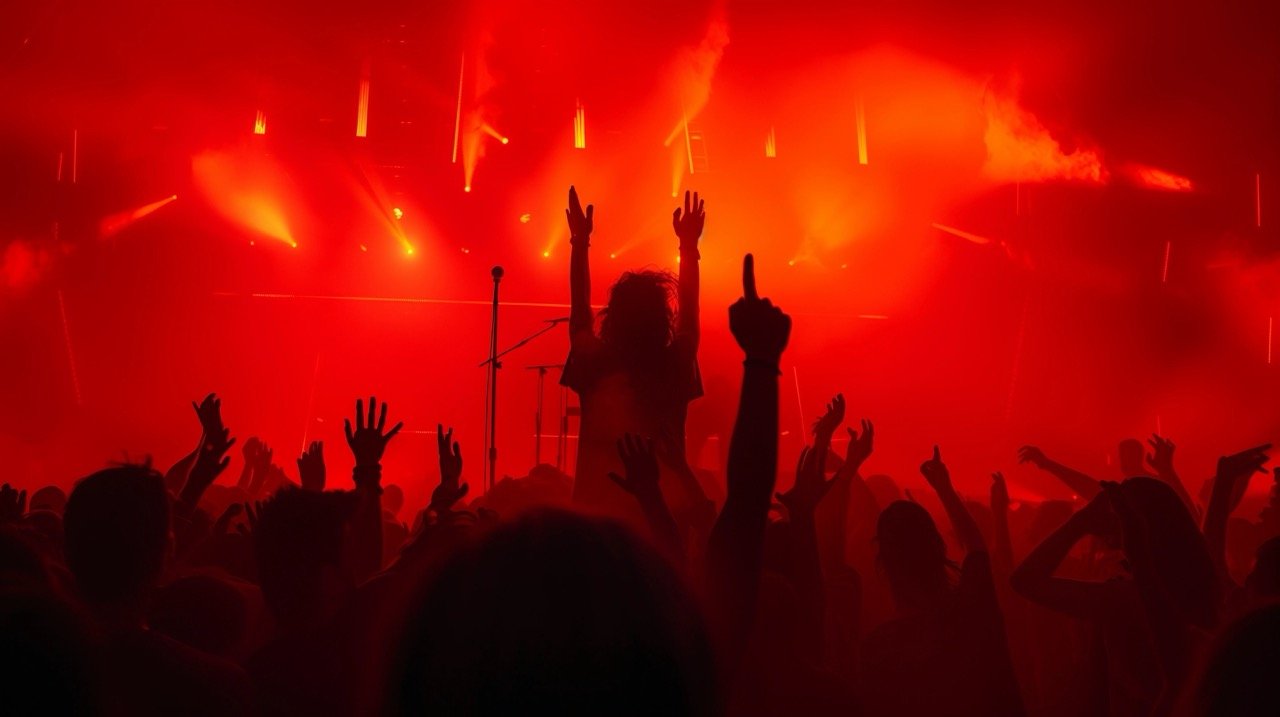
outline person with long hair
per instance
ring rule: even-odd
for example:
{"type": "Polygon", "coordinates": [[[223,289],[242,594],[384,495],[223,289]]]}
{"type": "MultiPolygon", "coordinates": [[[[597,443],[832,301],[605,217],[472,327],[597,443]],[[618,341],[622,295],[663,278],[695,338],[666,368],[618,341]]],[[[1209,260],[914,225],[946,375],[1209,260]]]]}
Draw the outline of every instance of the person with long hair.
{"type": "Polygon", "coordinates": [[[573,500],[585,508],[637,520],[635,501],[607,477],[610,472],[622,472],[615,441],[629,433],[652,438],[665,475],[675,479],[660,482],[671,506],[678,512],[704,500],[684,456],[687,404],[703,394],[696,356],[699,342],[699,241],[705,221],[704,202],[686,191],[684,207],[675,209],[672,222],[680,245],[679,279],[667,272],[648,270],[626,271],[610,289],[607,305],[600,313],[598,333],[590,299],[589,242],[594,226],[594,206],[582,207],[575,188],[570,187],[567,216],[571,237],[571,347],[561,383],[577,392],[582,406],[573,500]]]}

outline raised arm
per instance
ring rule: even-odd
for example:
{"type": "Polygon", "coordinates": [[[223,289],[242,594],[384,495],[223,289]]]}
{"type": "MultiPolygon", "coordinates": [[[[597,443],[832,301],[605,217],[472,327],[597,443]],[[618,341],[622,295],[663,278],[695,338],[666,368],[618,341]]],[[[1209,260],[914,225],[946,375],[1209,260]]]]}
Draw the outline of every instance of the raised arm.
{"type": "Polygon", "coordinates": [[[220,401],[215,394],[209,394],[198,404],[192,404],[202,428],[202,438],[194,461],[174,506],[175,516],[185,521],[193,515],[204,492],[228,466],[229,458],[226,454],[235,441],[224,426],[220,412],[220,401]]]}
{"type": "Polygon", "coordinates": [[[1148,442],[1152,449],[1151,453],[1147,454],[1146,460],[1161,481],[1169,485],[1175,492],[1191,514],[1198,519],[1200,515],[1200,510],[1186,489],[1176,472],[1173,461],[1173,454],[1176,447],[1173,442],[1154,433],[1148,442]]]}
{"type": "Polygon", "coordinates": [[[951,522],[959,540],[966,553],[987,552],[985,541],[977,524],[952,486],[948,469],[941,459],[939,447],[935,445],[932,457],[921,465],[920,471],[938,496],[951,522]]]}
{"type": "Polygon", "coordinates": [[[399,422],[388,431],[384,431],[387,415],[387,403],[383,403],[379,414],[376,398],[370,397],[366,420],[361,399],[356,400],[356,421],[354,431],[350,420],[345,421],[345,436],[355,459],[353,478],[359,498],[356,514],[353,520],[350,561],[358,580],[368,579],[381,568],[382,555],[381,460],[387,444],[404,426],[399,422]]]}
{"type": "Polygon", "coordinates": [[[745,354],[743,379],[739,406],[729,450],[727,469],[727,500],[709,539],[707,561],[710,585],[715,600],[721,605],[730,654],[742,654],[755,610],[767,514],[776,479],[778,443],[779,362],[790,335],[791,318],[756,293],[753,257],[748,254],[744,261],[744,295],[730,309],[730,329],[745,354]]]}
{"type": "Polygon", "coordinates": [[[1002,578],[1007,577],[1013,570],[1013,556],[1009,523],[1009,508],[1010,500],[1005,479],[1001,472],[996,472],[991,475],[993,480],[990,490],[990,506],[993,517],[995,542],[992,558],[993,571],[1002,578]]]}
{"type": "Polygon", "coordinates": [[[700,337],[699,312],[700,274],[698,242],[703,231],[705,220],[704,201],[700,200],[697,193],[685,192],[683,214],[679,207],[673,213],[673,226],[679,241],[679,253],[680,259],[678,293],[679,300],[677,334],[683,337],[696,348],[700,337]]]}
{"type": "Polygon", "coordinates": [[[1076,494],[1081,499],[1090,500],[1100,492],[1099,482],[1093,477],[1059,463],[1048,458],[1038,447],[1028,445],[1019,449],[1019,463],[1031,463],[1055,476],[1076,494]]]}
{"type": "Polygon", "coordinates": [[[1250,478],[1257,472],[1266,472],[1265,464],[1269,459],[1270,444],[1265,444],[1228,456],[1221,457],[1218,462],[1209,505],[1206,512],[1202,530],[1206,543],[1221,579],[1229,582],[1230,577],[1226,561],[1226,530],[1229,517],[1241,501],[1250,478]]]}
{"type": "Polygon", "coordinates": [[[593,318],[590,300],[590,282],[588,253],[590,236],[593,230],[594,206],[589,204],[584,212],[575,188],[571,186],[569,192],[569,206],[566,210],[566,216],[570,231],[571,257],[570,275],[571,291],[571,299],[570,330],[571,338],[583,332],[589,333],[593,332],[593,318]]]}
{"type": "Polygon", "coordinates": [[[1103,583],[1076,580],[1054,577],[1054,573],[1075,545],[1087,535],[1102,535],[1112,521],[1109,500],[1101,492],[1084,507],[1075,513],[1062,525],[1031,551],[1011,575],[1011,583],[1015,591],[1032,601],[1054,610],[1085,619],[1095,618],[1107,598],[1108,591],[1103,583]]]}

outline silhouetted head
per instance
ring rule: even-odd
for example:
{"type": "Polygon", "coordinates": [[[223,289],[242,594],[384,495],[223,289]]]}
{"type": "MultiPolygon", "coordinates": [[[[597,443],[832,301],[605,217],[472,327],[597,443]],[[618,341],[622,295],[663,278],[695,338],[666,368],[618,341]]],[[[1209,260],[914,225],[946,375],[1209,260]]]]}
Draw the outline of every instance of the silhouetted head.
{"type": "Polygon", "coordinates": [[[348,525],[355,511],[358,498],[355,494],[341,491],[319,492],[286,486],[264,503],[252,533],[253,544],[259,570],[260,584],[265,602],[279,623],[286,626],[309,625],[323,619],[354,586],[354,582],[343,561],[348,525]]]}
{"type": "Polygon", "coordinates": [[[1136,439],[1129,438],[1121,441],[1118,446],[1119,467],[1124,477],[1130,477],[1147,475],[1151,472],[1145,463],[1145,449],[1143,443],[1136,439]]]}
{"type": "Polygon", "coordinates": [[[670,344],[674,330],[674,311],[672,307],[676,282],[669,273],[656,271],[633,271],[624,273],[611,288],[608,303],[603,313],[600,330],[601,339],[627,357],[645,358],[670,344]]]}
{"type": "Polygon", "coordinates": [[[1219,600],[1218,582],[1213,562],[1205,540],[1195,521],[1181,500],[1170,486],[1155,478],[1135,477],[1120,483],[1120,489],[1128,502],[1141,516],[1146,530],[1156,571],[1164,585],[1166,593],[1186,619],[1205,629],[1212,628],[1216,623],[1219,600]]]}
{"type": "Polygon", "coordinates": [[[1280,598],[1280,536],[1276,536],[1262,543],[1257,549],[1253,568],[1246,581],[1246,585],[1255,595],[1268,598],[1280,598]]]}
{"type": "Polygon", "coordinates": [[[693,595],[669,564],[642,540],[618,523],[552,509],[528,512],[482,536],[450,557],[426,585],[424,597],[413,601],[391,674],[388,711],[394,714],[700,714],[715,711],[716,683],[707,635],[693,595]]]}
{"type": "Polygon", "coordinates": [[[41,488],[31,495],[28,506],[28,511],[45,510],[61,515],[64,511],[67,500],[66,494],[57,486],[50,485],[41,488]]]}
{"type": "Polygon", "coordinates": [[[101,605],[137,605],[153,586],[163,567],[169,543],[170,518],[168,498],[161,475],[148,465],[127,465],[102,470],[83,479],[73,488],[66,505],[64,519],[66,561],[81,594],[88,602],[101,605]]]}
{"type": "Polygon", "coordinates": [[[1280,683],[1276,679],[1276,668],[1280,655],[1280,605],[1271,605],[1246,616],[1228,628],[1215,642],[1184,713],[1196,717],[1271,717],[1280,713],[1280,683]]]}
{"type": "Polygon", "coordinates": [[[948,563],[945,543],[930,514],[921,505],[908,501],[895,501],[882,511],[877,522],[877,538],[879,563],[889,581],[892,593],[899,607],[921,607],[929,604],[945,593],[949,586],[947,571],[948,563]]]}

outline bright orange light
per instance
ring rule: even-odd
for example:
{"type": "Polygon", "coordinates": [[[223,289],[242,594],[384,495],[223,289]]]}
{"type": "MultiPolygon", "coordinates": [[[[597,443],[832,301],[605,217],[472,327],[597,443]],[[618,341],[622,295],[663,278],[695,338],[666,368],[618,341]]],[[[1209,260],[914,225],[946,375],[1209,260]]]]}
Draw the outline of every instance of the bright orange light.
{"type": "Polygon", "coordinates": [[[367,252],[368,250],[367,246],[363,244],[359,245],[359,247],[362,252],[367,252]]]}
{"type": "Polygon", "coordinates": [[[500,138],[501,143],[505,145],[509,143],[509,138],[505,137],[500,138]]]}
{"type": "Polygon", "coordinates": [[[580,101],[576,107],[574,123],[574,149],[586,149],[585,128],[585,111],[580,101]]]}
{"type": "Polygon", "coordinates": [[[469,248],[464,247],[460,249],[463,254],[469,254],[470,252],[469,248]]]}
{"type": "Polygon", "coordinates": [[[471,186],[469,185],[465,185],[464,188],[464,192],[468,192],[467,193],[471,192],[471,186]]]}
{"type": "Polygon", "coordinates": [[[1146,187],[1167,191],[1187,192],[1193,190],[1193,184],[1190,179],[1153,167],[1139,165],[1134,167],[1133,171],[1138,181],[1146,187]]]}
{"type": "Polygon", "coordinates": [[[460,133],[462,106],[462,98],[464,85],[465,59],[465,55],[463,55],[460,62],[460,69],[456,111],[455,118],[455,130],[453,140],[452,158],[451,162],[457,164],[460,133]]]}
{"type": "Polygon", "coordinates": [[[510,141],[507,137],[501,134],[490,125],[488,123],[484,123],[481,127],[482,131],[497,140],[502,144],[506,145],[510,141]]]}
{"type": "Polygon", "coordinates": [[[795,259],[792,259],[788,261],[788,266],[793,267],[797,264],[795,259]]]}
{"type": "Polygon", "coordinates": [[[1020,107],[1015,98],[1001,96],[993,92],[987,95],[984,102],[987,124],[984,136],[987,152],[987,159],[984,169],[988,176],[999,181],[1039,181],[1061,179],[1102,184],[1107,178],[1097,151],[1090,149],[1078,149],[1068,154],[1034,115],[1020,107]]]}
{"type": "Polygon", "coordinates": [[[253,132],[256,135],[266,135],[266,121],[264,112],[261,110],[257,110],[253,132]]]}
{"type": "Polygon", "coordinates": [[[549,258],[551,254],[549,250],[542,252],[542,256],[545,258],[549,258]]]}
{"type": "Polygon", "coordinates": [[[100,223],[100,234],[103,239],[114,235],[133,223],[146,216],[147,216],[177,199],[177,195],[172,195],[163,199],[143,205],[137,208],[107,216],[100,223]]]}
{"type": "Polygon", "coordinates": [[[413,255],[415,252],[414,246],[408,245],[405,250],[407,255],[413,255]]]}
{"type": "Polygon", "coordinates": [[[611,253],[609,256],[610,259],[616,259],[616,253],[611,253]]]}
{"type": "Polygon", "coordinates": [[[393,207],[392,212],[393,216],[398,220],[403,217],[403,211],[398,207],[393,207]]]}
{"type": "Polygon", "coordinates": [[[855,102],[855,111],[857,138],[858,163],[864,166],[868,164],[867,140],[867,131],[865,115],[865,109],[861,97],[858,97],[855,102]]]}
{"type": "Polygon", "coordinates": [[[215,209],[227,219],[251,231],[271,237],[296,248],[297,244],[289,228],[279,196],[279,188],[289,182],[282,171],[268,160],[256,154],[208,151],[193,158],[192,165],[194,182],[215,209]]]}
{"type": "Polygon", "coordinates": [[[775,132],[773,127],[770,127],[765,143],[765,156],[768,158],[777,158],[775,132]]]}
{"type": "Polygon", "coordinates": [[[531,213],[524,213],[519,217],[519,221],[524,224],[530,223],[531,219],[531,213]]]}
{"type": "Polygon", "coordinates": [[[362,138],[367,137],[368,121],[368,109],[370,82],[368,77],[363,77],[360,82],[356,126],[355,135],[362,138]]]}

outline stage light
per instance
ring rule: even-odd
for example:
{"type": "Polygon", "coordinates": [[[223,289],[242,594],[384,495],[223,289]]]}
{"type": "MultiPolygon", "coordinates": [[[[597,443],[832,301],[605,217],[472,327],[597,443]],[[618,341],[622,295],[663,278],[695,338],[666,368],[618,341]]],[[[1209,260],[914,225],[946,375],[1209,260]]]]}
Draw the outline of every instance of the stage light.
{"type": "Polygon", "coordinates": [[[470,185],[465,185],[464,188],[464,192],[468,192],[467,193],[471,192],[471,188],[470,185]]]}
{"type": "Polygon", "coordinates": [[[610,259],[616,259],[617,256],[616,253],[611,253],[609,256],[610,259]]]}
{"type": "Polygon", "coordinates": [[[868,165],[867,140],[867,132],[865,114],[865,110],[861,96],[855,100],[855,114],[857,137],[858,163],[864,166],[868,165]]]}
{"type": "Polygon", "coordinates": [[[370,84],[368,77],[363,77],[360,82],[355,136],[361,138],[367,137],[368,119],[368,108],[370,84]]]}
{"type": "Polygon", "coordinates": [[[797,264],[795,259],[792,259],[788,261],[788,265],[789,267],[793,267],[797,264]]]}
{"type": "Polygon", "coordinates": [[[551,254],[549,250],[542,252],[542,256],[545,258],[549,258],[551,254]]]}
{"type": "Polygon", "coordinates": [[[266,135],[266,121],[264,112],[262,110],[258,110],[256,114],[253,132],[256,135],[266,135]]]}
{"type": "Polygon", "coordinates": [[[393,207],[392,212],[394,218],[398,220],[403,217],[403,211],[398,207],[393,207]]]}
{"type": "Polygon", "coordinates": [[[509,143],[509,138],[503,136],[500,140],[503,145],[505,145],[509,143]]]}
{"type": "Polygon", "coordinates": [[[407,255],[412,255],[416,252],[415,251],[414,247],[410,245],[407,245],[405,250],[407,255]]]}
{"type": "Polygon", "coordinates": [[[140,219],[177,200],[177,194],[146,204],[136,208],[108,216],[101,220],[99,227],[101,238],[107,238],[113,236],[140,219]]]}
{"type": "Polygon", "coordinates": [[[524,213],[519,217],[519,221],[524,224],[530,223],[531,219],[531,213],[524,213]]]}
{"type": "Polygon", "coordinates": [[[469,248],[463,247],[461,249],[461,253],[465,254],[469,254],[470,252],[469,248]]]}
{"type": "Polygon", "coordinates": [[[574,149],[586,149],[585,130],[585,111],[582,104],[578,102],[575,110],[574,129],[574,149]]]}
{"type": "Polygon", "coordinates": [[[776,146],[775,131],[773,127],[770,127],[765,143],[765,154],[766,158],[776,158],[776,146]]]}
{"type": "Polygon", "coordinates": [[[1145,166],[1136,166],[1133,170],[1138,181],[1145,186],[1150,188],[1168,191],[1186,192],[1193,190],[1193,182],[1189,179],[1157,168],[1145,166]]]}
{"type": "Polygon", "coordinates": [[[359,247],[362,252],[367,252],[368,250],[367,246],[363,244],[360,244],[359,247]]]}

